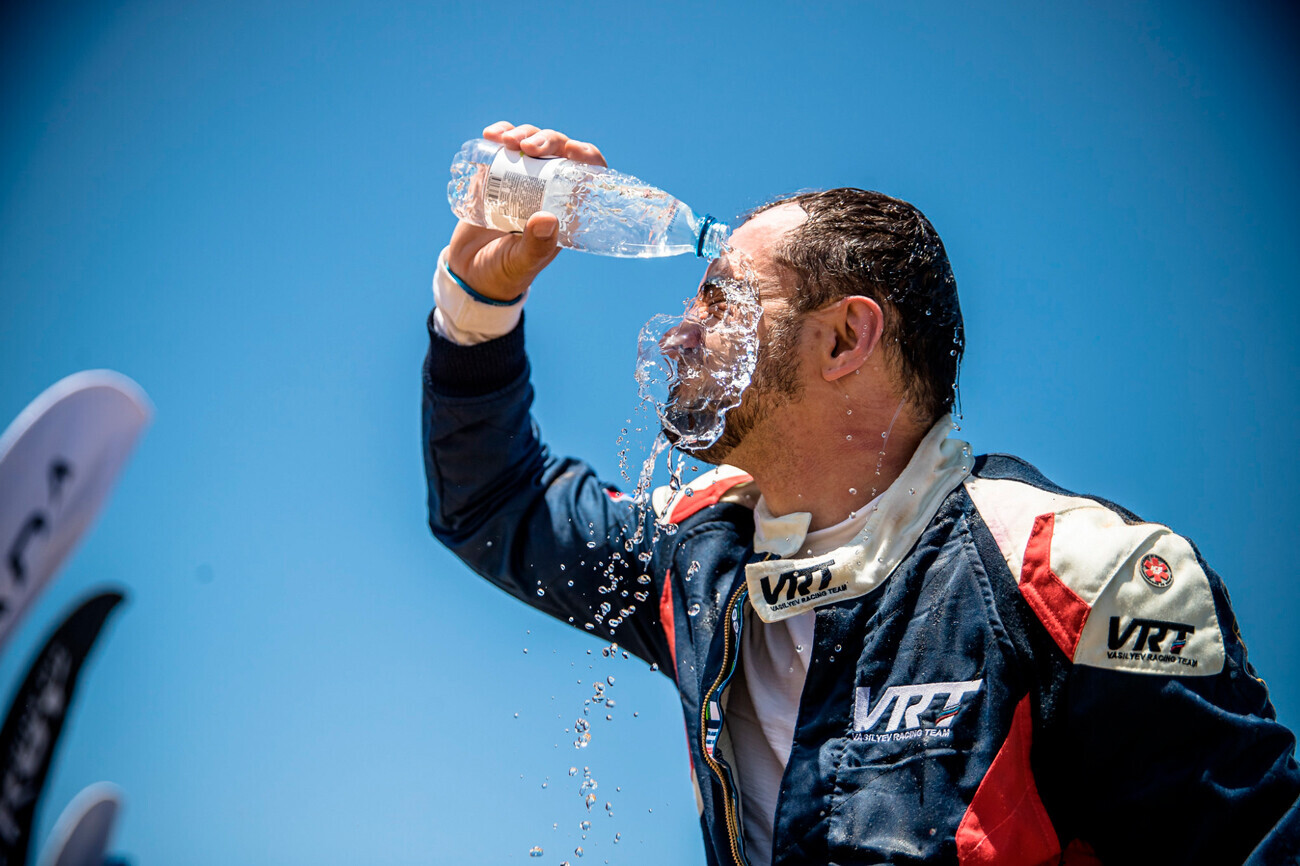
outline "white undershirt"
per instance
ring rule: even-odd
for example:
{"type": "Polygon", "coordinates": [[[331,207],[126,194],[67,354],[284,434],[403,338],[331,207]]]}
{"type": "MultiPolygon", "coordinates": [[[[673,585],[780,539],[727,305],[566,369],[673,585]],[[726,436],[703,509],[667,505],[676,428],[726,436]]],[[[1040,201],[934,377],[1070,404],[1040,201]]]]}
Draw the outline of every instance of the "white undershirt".
{"type": "MultiPolygon", "coordinates": [[[[748,606],[740,646],[740,666],[727,695],[725,717],[734,756],[732,762],[743,803],[742,824],[748,862],[757,866],[771,863],[776,808],[781,780],[791,753],[796,722],[814,639],[815,609],[772,623],[766,623],[748,606]]],[[[870,512],[869,505],[837,525],[807,533],[810,514],[800,513],[774,517],[761,497],[754,511],[756,551],[784,557],[818,556],[848,544],[862,529],[870,512]]]]}

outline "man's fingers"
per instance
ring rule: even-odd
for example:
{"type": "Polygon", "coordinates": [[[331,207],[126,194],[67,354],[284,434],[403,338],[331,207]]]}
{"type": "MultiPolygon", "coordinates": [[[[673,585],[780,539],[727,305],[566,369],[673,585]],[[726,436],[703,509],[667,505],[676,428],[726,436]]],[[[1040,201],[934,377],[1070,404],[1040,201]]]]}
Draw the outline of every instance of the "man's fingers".
{"type": "Polygon", "coordinates": [[[544,157],[563,156],[569,137],[552,129],[543,129],[522,140],[520,144],[522,152],[529,156],[544,157]]]}
{"type": "Polygon", "coordinates": [[[562,155],[574,161],[597,165],[604,167],[607,163],[599,149],[594,145],[590,143],[569,139],[566,144],[562,155]]]}
{"type": "Polygon", "coordinates": [[[491,141],[502,143],[529,156],[538,157],[562,156],[578,162],[602,166],[608,165],[601,151],[593,144],[572,139],[563,133],[553,129],[541,129],[531,124],[516,125],[504,120],[491,124],[483,130],[483,137],[491,141]]]}
{"type": "Polygon", "coordinates": [[[482,137],[488,140],[496,142],[501,142],[505,133],[514,128],[514,125],[508,121],[501,120],[494,123],[488,126],[483,130],[482,137]]]}
{"type": "Polygon", "coordinates": [[[538,132],[539,128],[531,124],[523,124],[512,128],[503,134],[502,140],[505,144],[513,149],[519,149],[522,140],[538,132]]]}

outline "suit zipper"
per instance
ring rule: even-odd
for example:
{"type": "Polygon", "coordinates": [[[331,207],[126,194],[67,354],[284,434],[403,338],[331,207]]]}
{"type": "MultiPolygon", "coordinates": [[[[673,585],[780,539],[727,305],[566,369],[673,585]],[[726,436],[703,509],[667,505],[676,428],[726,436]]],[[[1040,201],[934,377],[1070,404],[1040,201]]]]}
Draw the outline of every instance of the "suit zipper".
{"type": "MultiPolygon", "coordinates": [[[[702,753],[706,761],[721,783],[723,793],[724,807],[732,855],[736,866],[748,866],[741,852],[741,830],[739,824],[738,805],[731,781],[729,770],[721,765],[713,756],[708,740],[708,721],[709,705],[720,686],[729,679],[737,659],[733,659],[733,649],[738,652],[738,648],[732,648],[732,619],[738,603],[742,603],[747,594],[747,585],[743,583],[735,591],[728,602],[726,609],[728,618],[724,626],[724,642],[722,664],[718,676],[701,703],[701,722],[700,726],[702,753]]],[[[719,700],[718,731],[720,735],[722,719],[719,700]]],[[[717,737],[713,742],[716,749],[717,737]]]]}

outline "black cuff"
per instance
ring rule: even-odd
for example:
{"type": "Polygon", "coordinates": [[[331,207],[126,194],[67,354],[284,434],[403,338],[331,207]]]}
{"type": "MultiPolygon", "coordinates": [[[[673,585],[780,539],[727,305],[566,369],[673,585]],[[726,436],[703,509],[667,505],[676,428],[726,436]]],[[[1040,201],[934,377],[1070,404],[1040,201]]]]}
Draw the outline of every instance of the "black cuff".
{"type": "Polygon", "coordinates": [[[461,345],[447,339],[436,332],[432,312],[427,321],[430,344],[424,367],[424,382],[426,388],[438,395],[457,398],[483,396],[502,389],[519,379],[528,370],[524,344],[523,317],[510,332],[502,336],[479,344],[461,345]]]}

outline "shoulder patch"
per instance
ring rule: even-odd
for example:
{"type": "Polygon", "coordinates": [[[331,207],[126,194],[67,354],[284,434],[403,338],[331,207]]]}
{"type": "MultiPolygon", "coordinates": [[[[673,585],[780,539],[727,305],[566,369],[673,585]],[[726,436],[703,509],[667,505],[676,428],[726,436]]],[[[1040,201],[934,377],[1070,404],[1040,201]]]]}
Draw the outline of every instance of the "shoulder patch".
{"type": "Polygon", "coordinates": [[[708,472],[676,491],[666,486],[657,488],[653,491],[651,501],[660,523],[678,523],[704,508],[722,501],[734,501],[743,503],[752,508],[757,497],[741,489],[752,482],[752,476],[735,467],[723,465],[708,472]]]}
{"type": "Polygon", "coordinates": [[[1063,652],[1077,664],[1139,673],[1202,676],[1220,673],[1224,662],[1224,647],[1210,583],[1189,543],[1163,525],[1146,523],[1130,525],[1111,510],[1090,499],[1052,494],[1019,481],[971,479],[965,485],[1018,582],[1022,594],[1063,652]]]}

